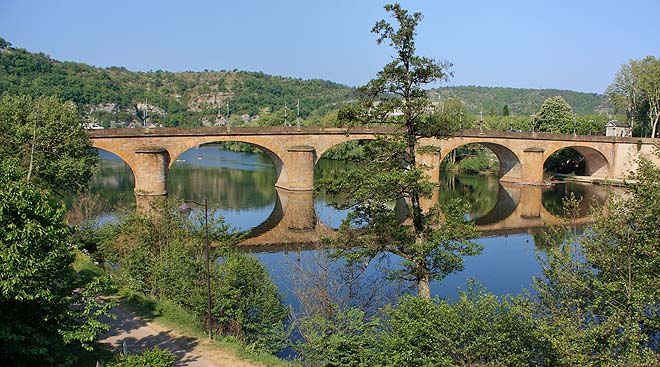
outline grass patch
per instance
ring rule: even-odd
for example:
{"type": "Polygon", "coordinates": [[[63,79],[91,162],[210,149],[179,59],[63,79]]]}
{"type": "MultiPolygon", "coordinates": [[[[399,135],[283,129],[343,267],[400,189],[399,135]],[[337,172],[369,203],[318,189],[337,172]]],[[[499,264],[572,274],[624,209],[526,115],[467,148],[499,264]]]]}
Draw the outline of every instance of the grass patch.
{"type": "Polygon", "coordinates": [[[103,270],[97,265],[96,265],[88,255],[79,250],[75,250],[75,259],[73,263],[73,267],[74,269],[84,281],[88,281],[95,277],[104,275],[103,270]]]}
{"type": "Polygon", "coordinates": [[[200,321],[189,312],[181,307],[169,301],[159,300],[123,288],[119,293],[122,307],[130,311],[146,321],[154,321],[183,335],[196,338],[200,341],[200,349],[229,351],[238,357],[264,366],[281,367],[299,366],[298,363],[283,360],[273,355],[251,350],[234,337],[216,336],[212,341],[208,339],[200,321]]]}

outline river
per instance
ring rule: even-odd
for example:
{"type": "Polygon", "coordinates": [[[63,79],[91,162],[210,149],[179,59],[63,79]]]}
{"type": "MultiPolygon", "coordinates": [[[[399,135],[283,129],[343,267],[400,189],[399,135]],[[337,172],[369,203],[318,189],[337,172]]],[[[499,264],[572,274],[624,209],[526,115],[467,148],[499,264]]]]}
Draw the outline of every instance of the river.
{"type": "MultiPolygon", "coordinates": [[[[227,151],[216,145],[211,144],[188,150],[172,165],[167,182],[170,195],[191,200],[202,201],[207,198],[216,215],[222,215],[227,223],[238,231],[250,231],[252,237],[246,240],[245,250],[251,252],[265,264],[287,302],[295,307],[299,303],[293,293],[309,276],[310,269],[328,260],[313,242],[323,235],[331,235],[347,213],[333,208],[323,194],[314,196],[310,193],[292,193],[275,189],[276,171],[269,158],[261,153],[227,151]]],[[[572,184],[559,184],[549,187],[503,185],[493,176],[443,174],[442,182],[433,199],[443,201],[453,197],[462,197],[472,205],[471,211],[465,215],[477,224],[484,235],[476,240],[485,247],[479,256],[465,258],[465,269],[431,285],[432,295],[455,298],[459,289],[465,289],[469,277],[477,280],[489,291],[498,295],[517,294],[532,288],[533,277],[541,275],[539,257],[543,257],[538,235],[545,225],[558,220],[562,215],[562,198],[572,193],[583,200],[581,208],[583,216],[582,223],[588,223],[587,213],[591,204],[601,205],[608,196],[607,189],[599,186],[572,184]]],[[[92,190],[100,193],[111,207],[133,203],[133,177],[129,168],[118,157],[100,150],[100,164],[92,183],[92,190]]],[[[378,264],[371,264],[361,279],[363,289],[388,295],[404,291],[406,285],[392,285],[379,276],[378,264]]],[[[315,169],[315,179],[342,171],[347,163],[321,159],[315,169]]],[[[396,258],[385,256],[380,265],[388,267],[396,266],[396,258]]],[[[113,220],[113,209],[108,209],[101,217],[101,221],[113,220]]],[[[342,282],[333,275],[334,282],[342,282]]],[[[333,270],[342,266],[334,264],[333,270]]]]}

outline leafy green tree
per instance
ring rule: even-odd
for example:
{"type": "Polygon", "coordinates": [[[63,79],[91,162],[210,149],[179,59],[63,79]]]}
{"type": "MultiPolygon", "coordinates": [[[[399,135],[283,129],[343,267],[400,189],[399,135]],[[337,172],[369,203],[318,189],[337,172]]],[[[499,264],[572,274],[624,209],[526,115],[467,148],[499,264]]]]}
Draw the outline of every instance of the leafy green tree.
{"type": "Polygon", "coordinates": [[[538,301],[536,313],[539,317],[537,321],[537,334],[545,343],[544,353],[550,360],[549,365],[589,365],[591,353],[596,349],[594,344],[595,330],[590,327],[590,317],[594,317],[592,305],[594,300],[592,272],[588,264],[580,260],[583,254],[578,242],[576,227],[571,225],[571,219],[575,219],[578,215],[579,200],[573,196],[563,200],[563,209],[569,217],[560,225],[549,228],[539,238],[547,257],[541,258],[543,277],[535,278],[535,285],[538,292],[538,301]]]}
{"type": "Polygon", "coordinates": [[[560,96],[557,96],[546,99],[538,113],[534,115],[534,130],[540,132],[547,132],[567,134],[572,133],[574,124],[574,116],[570,105],[560,96]]]}
{"type": "Polygon", "coordinates": [[[656,137],[658,131],[657,127],[660,120],[660,60],[653,56],[648,56],[640,60],[631,60],[622,66],[617,73],[613,82],[607,89],[606,93],[611,104],[616,108],[625,109],[633,128],[638,120],[643,126],[643,130],[650,131],[652,137],[656,137]]]}
{"type": "Polygon", "coordinates": [[[622,109],[626,111],[628,119],[631,123],[631,127],[635,128],[635,121],[637,117],[639,105],[641,98],[641,93],[637,79],[633,73],[633,65],[638,62],[630,59],[629,63],[622,65],[620,69],[616,72],[615,78],[612,84],[607,87],[606,94],[611,105],[617,110],[622,109]]]}
{"type": "Polygon", "coordinates": [[[599,314],[611,315],[607,321],[610,325],[611,338],[618,342],[618,349],[631,355],[642,354],[650,348],[655,350],[657,359],[658,335],[660,331],[660,312],[658,306],[660,291],[657,286],[660,281],[658,270],[660,266],[660,229],[657,225],[660,221],[660,168],[647,159],[641,158],[638,171],[631,177],[633,183],[629,186],[628,195],[612,201],[608,204],[607,211],[608,215],[600,215],[593,227],[593,234],[585,238],[584,242],[587,261],[596,271],[595,279],[598,283],[602,298],[597,303],[599,314]]]}
{"type": "Polygon", "coordinates": [[[533,315],[527,301],[523,298],[498,297],[485,293],[483,289],[472,285],[467,292],[461,292],[456,303],[451,304],[446,300],[435,298],[429,300],[411,296],[406,296],[399,300],[397,307],[385,310],[380,331],[377,335],[376,365],[387,366],[526,366],[539,365],[541,358],[534,353],[540,344],[533,334],[533,315]]]}
{"type": "Polygon", "coordinates": [[[260,350],[271,352],[276,352],[283,349],[288,334],[284,324],[288,317],[288,311],[282,302],[277,288],[270,278],[266,268],[252,255],[232,251],[225,254],[215,272],[213,285],[215,301],[213,313],[222,334],[234,336],[251,347],[260,350]]]}
{"type": "Polygon", "coordinates": [[[467,129],[471,127],[472,122],[464,104],[460,99],[454,98],[448,98],[441,101],[435,109],[433,119],[437,121],[442,121],[447,125],[449,130],[467,129]]]}
{"type": "Polygon", "coordinates": [[[333,306],[329,315],[313,315],[301,318],[298,324],[298,329],[304,341],[299,342],[294,345],[295,349],[303,358],[307,366],[365,366],[374,365],[374,347],[377,343],[375,337],[378,325],[377,320],[371,321],[367,319],[364,312],[355,308],[350,308],[345,311],[340,310],[338,306],[333,306]]]}
{"type": "Polygon", "coordinates": [[[12,96],[6,95],[0,99],[0,139],[3,143],[0,147],[0,156],[4,159],[14,158],[19,162],[24,179],[37,182],[41,186],[62,194],[66,190],[77,191],[85,186],[91,177],[93,167],[97,161],[97,154],[92,148],[89,138],[82,126],[83,121],[73,105],[69,103],[63,103],[53,97],[41,97],[36,99],[26,96],[12,96]]]}
{"type": "MultiPolygon", "coordinates": [[[[133,210],[121,216],[117,222],[106,225],[102,230],[103,241],[99,246],[104,258],[119,266],[112,274],[128,289],[147,295],[162,297],[195,312],[200,316],[206,314],[206,295],[204,285],[203,241],[205,234],[198,217],[194,218],[194,224],[181,216],[176,210],[180,203],[175,200],[163,200],[153,202],[153,210],[149,212],[138,212],[133,210]]],[[[219,220],[210,218],[209,227],[210,240],[219,244],[232,243],[236,237],[229,233],[228,226],[219,220]]]]}
{"type": "Polygon", "coordinates": [[[444,217],[440,216],[437,209],[425,213],[422,208],[421,199],[430,196],[433,185],[416,160],[420,137],[443,136],[449,132],[449,124],[429,113],[431,105],[423,86],[448,77],[449,62],[438,63],[429,58],[417,56],[415,42],[416,28],[423,16],[419,13],[408,14],[399,4],[384,6],[398,24],[393,25],[384,20],[378,21],[371,31],[378,35],[377,43],[387,43],[394,51],[393,60],[384,66],[375,79],[359,89],[362,94],[359,104],[344,109],[338,116],[342,124],[392,124],[401,128],[402,134],[381,137],[369,146],[368,163],[348,172],[342,177],[322,182],[320,186],[329,193],[352,198],[348,205],[354,209],[340,229],[340,235],[333,246],[343,249],[337,252],[354,262],[366,263],[381,253],[391,253],[401,258],[403,267],[391,275],[397,279],[415,282],[421,295],[430,298],[430,280],[438,280],[463,267],[462,256],[479,254],[480,247],[469,240],[477,234],[472,224],[466,223],[463,215],[465,207],[455,202],[447,206],[444,217]],[[390,203],[402,198],[409,203],[408,221],[401,225],[390,203]]]}
{"type": "Polygon", "coordinates": [[[108,325],[99,321],[98,317],[106,314],[112,303],[100,304],[95,299],[104,286],[102,278],[94,277],[89,279],[75,272],[72,266],[74,255],[69,238],[69,230],[64,219],[65,208],[55,204],[48,193],[25,181],[24,173],[10,160],[4,160],[0,167],[0,310],[0,360],[9,365],[35,365],[58,364],[72,361],[66,345],[72,343],[80,343],[83,347],[91,349],[91,344],[99,333],[108,329],[108,325]]]}
{"type": "Polygon", "coordinates": [[[510,115],[509,109],[508,105],[504,105],[502,112],[502,116],[504,116],[505,117],[510,115]]]}
{"type": "Polygon", "coordinates": [[[651,125],[651,137],[657,137],[658,123],[660,120],[660,60],[652,56],[647,56],[638,63],[636,70],[633,71],[637,78],[640,90],[645,100],[648,119],[651,125]]]}

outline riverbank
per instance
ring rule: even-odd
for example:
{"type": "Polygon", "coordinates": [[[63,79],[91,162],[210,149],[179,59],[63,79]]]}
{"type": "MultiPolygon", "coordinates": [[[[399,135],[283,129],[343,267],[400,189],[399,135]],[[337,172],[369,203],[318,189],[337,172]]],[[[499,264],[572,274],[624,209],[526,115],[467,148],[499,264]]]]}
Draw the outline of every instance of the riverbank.
{"type": "Polygon", "coordinates": [[[580,176],[565,174],[554,174],[552,177],[554,182],[567,182],[586,183],[605,186],[611,186],[624,187],[633,181],[622,179],[615,179],[605,178],[586,176],[580,176]]]}

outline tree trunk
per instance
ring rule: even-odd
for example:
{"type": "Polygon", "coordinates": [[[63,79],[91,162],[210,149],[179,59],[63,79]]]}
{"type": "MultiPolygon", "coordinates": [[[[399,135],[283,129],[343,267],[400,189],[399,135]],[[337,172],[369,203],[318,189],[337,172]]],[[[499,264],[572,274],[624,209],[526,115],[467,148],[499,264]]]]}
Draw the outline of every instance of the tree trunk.
{"type": "Polygon", "coordinates": [[[430,293],[430,282],[428,274],[424,274],[418,278],[418,293],[420,297],[425,299],[429,299],[431,298],[430,293]]]}

